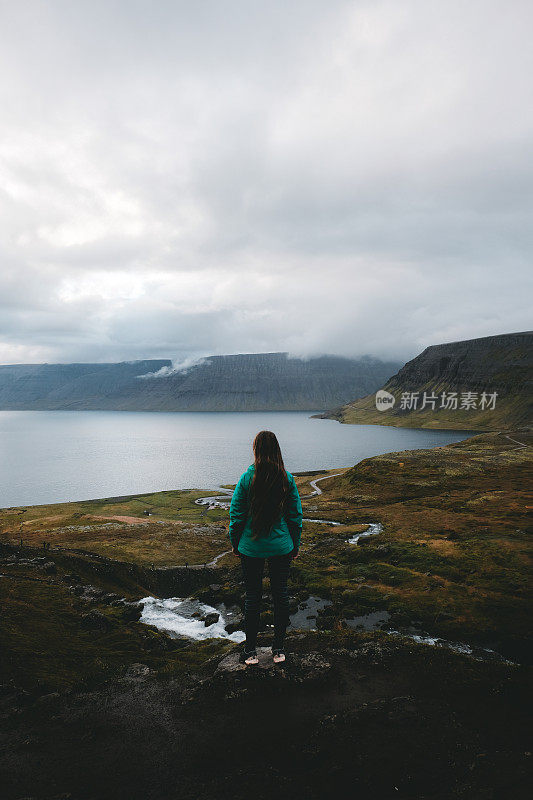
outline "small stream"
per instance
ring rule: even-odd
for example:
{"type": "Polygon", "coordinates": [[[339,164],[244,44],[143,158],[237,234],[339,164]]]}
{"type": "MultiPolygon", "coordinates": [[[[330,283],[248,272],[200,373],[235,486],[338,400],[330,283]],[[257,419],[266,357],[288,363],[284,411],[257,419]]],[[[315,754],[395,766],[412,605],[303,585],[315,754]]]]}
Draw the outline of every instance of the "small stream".
{"type": "MultiPolygon", "coordinates": [[[[238,643],[243,642],[245,638],[244,630],[237,630],[229,634],[224,627],[242,616],[238,607],[227,607],[223,604],[212,606],[191,598],[157,598],[149,596],[142,599],[143,609],[140,621],[166,632],[173,638],[186,637],[196,641],[212,638],[222,638],[238,643]],[[218,619],[207,626],[202,618],[212,613],[219,614],[218,619]]],[[[449,641],[412,627],[402,630],[398,630],[388,627],[389,613],[385,610],[377,610],[367,614],[345,619],[346,624],[352,629],[369,631],[380,630],[389,635],[399,635],[409,638],[418,643],[448,649],[458,653],[468,655],[478,660],[494,660],[510,664],[514,663],[489,648],[473,646],[463,642],[449,641]]],[[[290,615],[290,624],[292,628],[302,630],[317,630],[317,620],[320,611],[333,604],[330,600],[313,595],[298,604],[298,609],[290,615]]]]}
{"type": "Polygon", "coordinates": [[[355,534],[346,540],[350,544],[357,544],[363,538],[379,534],[383,531],[383,525],[378,522],[374,523],[369,523],[368,528],[364,531],[360,533],[355,534]]]}
{"type": "MultiPolygon", "coordinates": [[[[225,638],[235,642],[242,642],[245,637],[243,630],[237,630],[230,634],[225,630],[225,626],[241,617],[240,610],[236,607],[227,607],[223,604],[213,606],[191,598],[158,598],[149,596],[142,599],[143,609],[140,621],[153,626],[175,638],[183,636],[196,640],[212,638],[225,638]],[[218,621],[206,626],[202,617],[216,612],[219,616],[218,621]]],[[[290,615],[290,623],[293,628],[305,630],[317,630],[316,623],[319,611],[332,604],[330,600],[312,596],[299,604],[298,609],[290,615]]]]}
{"type": "Polygon", "coordinates": [[[509,664],[514,663],[492,649],[478,646],[472,646],[466,643],[446,640],[440,637],[433,636],[428,633],[420,631],[414,632],[416,630],[410,627],[405,631],[383,628],[384,632],[388,634],[405,636],[419,643],[451,650],[458,653],[469,655],[477,660],[488,661],[497,661],[509,664]]]}
{"type": "Polygon", "coordinates": [[[244,632],[240,630],[229,633],[225,630],[225,626],[240,616],[238,609],[229,608],[222,604],[216,607],[188,598],[158,598],[149,596],[142,599],[143,609],[140,621],[153,626],[168,633],[171,637],[176,638],[183,636],[196,640],[202,640],[212,638],[222,638],[241,643],[245,638],[244,632]],[[201,618],[214,613],[219,614],[218,620],[207,626],[201,618]]]}
{"type": "MultiPolygon", "coordinates": [[[[232,490],[226,490],[220,487],[215,490],[218,491],[223,491],[227,493],[223,495],[216,495],[197,498],[195,504],[207,506],[207,510],[211,510],[217,508],[228,510],[230,506],[231,500],[232,490]]],[[[306,522],[323,524],[331,526],[337,526],[343,524],[339,522],[331,520],[310,518],[303,518],[301,521],[306,522]]]]}
{"type": "MultiPolygon", "coordinates": [[[[149,596],[140,601],[144,605],[140,621],[154,626],[176,637],[185,636],[192,639],[223,638],[240,643],[246,638],[243,630],[237,630],[229,634],[224,627],[241,616],[237,606],[231,609],[221,605],[214,607],[189,598],[171,598],[161,599],[149,596]],[[217,621],[207,626],[201,618],[216,612],[219,616],[217,621]]],[[[445,640],[411,626],[403,630],[394,630],[388,624],[391,615],[385,610],[377,610],[367,614],[345,619],[346,624],[352,629],[369,631],[380,630],[387,634],[404,636],[418,643],[448,649],[458,653],[469,655],[479,660],[498,660],[509,664],[513,663],[489,648],[474,647],[466,643],[445,640]]],[[[303,630],[317,630],[318,613],[332,604],[331,600],[312,595],[300,603],[297,610],[290,615],[290,624],[293,628],[303,630]]],[[[213,508],[229,508],[232,491],[219,488],[225,495],[198,498],[195,503],[213,508]]],[[[380,534],[384,526],[378,522],[368,523],[367,529],[348,538],[347,543],[356,545],[364,538],[380,534]]],[[[318,523],[335,526],[343,524],[332,520],[304,518],[303,522],[318,523]]],[[[209,565],[214,566],[218,560],[229,551],[225,551],[214,558],[209,565]]]]}
{"type": "MultiPolygon", "coordinates": [[[[224,629],[226,625],[234,621],[236,612],[222,605],[214,607],[190,598],[158,598],[149,596],[142,599],[143,609],[140,621],[154,626],[176,637],[185,636],[193,639],[226,638],[239,643],[244,640],[244,631],[235,631],[230,634],[224,629]],[[206,626],[201,618],[210,613],[219,613],[219,621],[206,626]]],[[[300,603],[297,610],[290,615],[290,624],[295,628],[307,630],[316,630],[319,611],[331,604],[330,600],[310,595],[308,599],[300,603]]],[[[213,508],[229,508],[232,491],[219,487],[218,491],[224,491],[224,495],[197,498],[195,503],[213,508]]],[[[354,535],[346,541],[351,544],[357,544],[361,538],[379,534],[383,529],[382,523],[369,523],[366,531],[354,535]]],[[[338,526],[342,524],[336,521],[304,517],[303,522],[318,523],[330,526],[338,526]]],[[[347,622],[352,627],[373,628],[361,622],[362,618],[347,622]]],[[[227,550],[214,557],[207,565],[211,567],[215,566],[219,559],[231,551],[227,550]]]]}

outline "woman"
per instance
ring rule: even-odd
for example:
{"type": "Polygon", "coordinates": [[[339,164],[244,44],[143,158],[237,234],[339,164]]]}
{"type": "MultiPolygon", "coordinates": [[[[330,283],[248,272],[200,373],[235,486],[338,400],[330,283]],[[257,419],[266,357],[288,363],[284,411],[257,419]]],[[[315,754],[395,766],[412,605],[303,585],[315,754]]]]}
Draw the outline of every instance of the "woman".
{"type": "Polygon", "coordinates": [[[256,644],[259,623],[264,563],[267,558],[270,583],[274,607],[274,638],[272,648],[273,660],[277,663],[285,660],[284,641],[289,618],[289,600],[287,586],[290,562],[298,556],[302,526],[302,510],[300,498],[293,476],[285,469],[279,444],[274,432],[264,430],[258,433],[253,442],[254,462],[239,479],[231,500],[229,535],[234,553],[240,556],[245,588],[245,625],[246,641],[240,659],[241,663],[250,664],[258,663],[256,644]]]}

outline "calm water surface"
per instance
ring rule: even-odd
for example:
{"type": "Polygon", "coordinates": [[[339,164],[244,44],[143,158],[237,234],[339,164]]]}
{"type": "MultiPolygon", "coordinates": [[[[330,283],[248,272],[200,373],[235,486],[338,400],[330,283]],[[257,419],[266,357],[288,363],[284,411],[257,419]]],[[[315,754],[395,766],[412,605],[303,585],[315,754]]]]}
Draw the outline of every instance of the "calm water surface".
{"type": "Polygon", "coordinates": [[[294,471],[348,467],[367,457],[386,452],[431,447],[466,438],[474,433],[463,431],[434,431],[366,425],[342,425],[336,421],[309,418],[314,412],[186,413],[90,411],[0,411],[0,507],[49,503],[182,488],[216,488],[220,483],[234,483],[252,461],[251,440],[260,429],[274,430],[280,441],[287,469],[294,471]]]}

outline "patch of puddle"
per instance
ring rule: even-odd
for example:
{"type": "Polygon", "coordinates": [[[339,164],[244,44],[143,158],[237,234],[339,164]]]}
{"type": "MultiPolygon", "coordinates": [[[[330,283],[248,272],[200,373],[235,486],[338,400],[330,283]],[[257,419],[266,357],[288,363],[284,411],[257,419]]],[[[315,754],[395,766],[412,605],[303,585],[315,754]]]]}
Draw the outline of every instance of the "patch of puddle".
{"type": "Polygon", "coordinates": [[[492,649],[480,647],[474,647],[466,643],[446,640],[421,631],[414,633],[412,628],[407,631],[401,631],[390,629],[385,629],[385,633],[405,636],[419,643],[451,650],[458,653],[469,655],[477,660],[488,661],[497,661],[509,664],[514,663],[492,649]]]}
{"type": "Polygon", "coordinates": [[[223,605],[216,607],[187,598],[157,598],[149,596],[142,599],[143,610],[140,621],[153,626],[175,638],[185,636],[195,640],[202,640],[212,638],[224,638],[238,643],[244,641],[245,635],[243,631],[237,630],[230,634],[225,630],[225,626],[234,620],[238,612],[223,605]],[[207,627],[200,618],[211,613],[219,613],[219,620],[207,627]]]}
{"type": "Polygon", "coordinates": [[[390,619],[390,614],[386,611],[375,611],[368,614],[345,619],[345,621],[349,627],[361,630],[371,630],[380,629],[382,625],[390,619]]]}
{"type": "Polygon", "coordinates": [[[347,542],[351,544],[357,544],[360,539],[379,534],[383,531],[383,525],[380,523],[369,523],[368,527],[365,531],[356,534],[347,539],[347,542]]]}
{"type": "Polygon", "coordinates": [[[344,619],[348,626],[357,630],[382,630],[385,634],[399,635],[409,638],[418,643],[448,649],[458,653],[469,655],[478,660],[494,660],[510,664],[514,663],[490,648],[477,647],[461,642],[449,641],[437,636],[433,636],[412,626],[403,630],[394,629],[386,626],[391,615],[385,610],[378,610],[365,615],[344,619]]]}
{"type": "Polygon", "coordinates": [[[303,522],[317,523],[324,524],[331,526],[338,526],[344,524],[339,522],[330,520],[321,519],[307,518],[303,518],[302,521],[303,522]]]}
{"type": "Polygon", "coordinates": [[[225,510],[229,509],[230,505],[231,499],[227,494],[222,496],[201,497],[195,500],[195,504],[207,506],[207,510],[211,510],[217,508],[225,509],[225,510]]]}
{"type": "Polygon", "coordinates": [[[299,604],[297,611],[290,615],[290,623],[294,628],[308,630],[317,630],[316,624],[318,612],[327,606],[331,605],[333,601],[315,596],[311,596],[299,604]]]}
{"type": "MultiPolygon", "coordinates": [[[[229,634],[224,627],[241,615],[238,607],[226,607],[223,603],[216,607],[188,598],[157,598],[149,596],[142,599],[143,610],[140,621],[153,626],[175,638],[185,636],[197,641],[212,638],[223,638],[238,643],[245,641],[245,633],[241,629],[229,634]],[[220,614],[218,620],[207,627],[201,618],[210,613],[220,614]]],[[[472,646],[465,643],[446,640],[415,629],[398,630],[385,627],[390,617],[389,611],[379,610],[365,615],[345,619],[348,626],[357,630],[382,630],[385,634],[405,636],[418,643],[448,649],[461,654],[466,654],[477,660],[488,661],[497,661],[509,664],[514,663],[492,649],[472,646]]],[[[299,604],[297,611],[290,615],[290,623],[295,628],[303,630],[317,630],[316,624],[319,611],[332,604],[330,600],[315,596],[311,596],[299,604]]]]}

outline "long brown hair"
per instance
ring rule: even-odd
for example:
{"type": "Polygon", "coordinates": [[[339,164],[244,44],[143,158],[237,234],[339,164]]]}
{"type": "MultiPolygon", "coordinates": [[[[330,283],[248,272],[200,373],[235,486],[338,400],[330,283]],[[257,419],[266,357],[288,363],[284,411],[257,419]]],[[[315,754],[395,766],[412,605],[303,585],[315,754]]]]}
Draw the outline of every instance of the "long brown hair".
{"type": "Polygon", "coordinates": [[[279,444],[276,436],[272,431],[264,430],[258,433],[253,442],[255,469],[250,488],[251,535],[253,539],[268,535],[272,526],[283,513],[288,494],[289,484],[279,444]]]}

